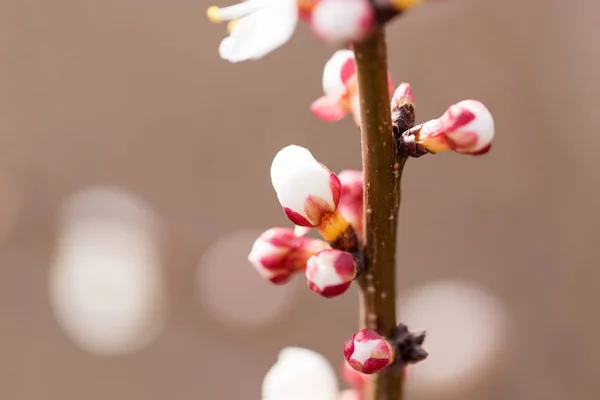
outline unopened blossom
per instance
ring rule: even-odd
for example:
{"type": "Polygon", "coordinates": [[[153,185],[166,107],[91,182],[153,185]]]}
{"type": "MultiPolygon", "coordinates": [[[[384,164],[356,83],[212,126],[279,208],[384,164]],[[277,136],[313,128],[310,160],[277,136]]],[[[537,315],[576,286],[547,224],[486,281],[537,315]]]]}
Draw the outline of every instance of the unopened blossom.
{"type": "Polygon", "coordinates": [[[337,176],[317,161],[308,149],[295,145],[290,145],[279,151],[273,161],[271,168],[271,180],[282,208],[290,221],[297,225],[308,227],[316,227],[325,240],[332,241],[350,229],[350,225],[337,210],[341,192],[341,184],[337,176]]]}
{"type": "Polygon", "coordinates": [[[414,104],[414,96],[412,90],[412,88],[410,84],[406,82],[402,82],[394,92],[392,96],[391,105],[392,110],[396,109],[405,104],[414,104]]]}
{"type": "Polygon", "coordinates": [[[365,374],[373,374],[379,372],[388,366],[394,361],[395,353],[394,348],[390,342],[372,330],[364,329],[355,334],[344,343],[343,353],[347,363],[353,368],[358,371],[365,374]]]}
{"type": "Polygon", "coordinates": [[[248,258],[251,263],[263,278],[267,279],[276,284],[282,284],[287,282],[295,272],[305,271],[308,259],[319,251],[328,247],[328,244],[320,240],[297,236],[294,231],[288,228],[271,228],[260,235],[253,245],[248,258]]]}
{"type": "MultiPolygon", "coordinates": [[[[310,107],[312,112],[319,118],[328,121],[336,121],[341,119],[351,112],[356,124],[360,125],[360,110],[358,86],[354,53],[349,50],[339,50],[326,62],[323,72],[322,84],[324,95],[313,102],[310,107]]],[[[393,84],[389,75],[388,76],[390,94],[393,90],[393,84]]]]}
{"type": "Polygon", "coordinates": [[[313,11],[310,23],[314,33],[317,37],[326,42],[337,45],[346,45],[363,39],[367,34],[371,32],[376,23],[374,9],[369,0],[322,0],[316,6],[313,11]]]}
{"type": "Polygon", "coordinates": [[[349,221],[359,236],[362,234],[363,228],[364,213],[363,206],[363,187],[364,181],[362,171],[349,170],[345,170],[339,173],[338,178],[340,179],[342,190],[340,201],[338,207],[345,219],[349,221]]]}
{"type": "Polygon", "coordinates": [[[215,6],[209,7],[207,13],[209,20],[215,23],[226,21],[231,21],[229,28],[229,36],[223,39],[219,47],[219,53],[222,58],[233,63],[261,58],[287,42],[295,31],[299,18],[309,19],[313,9],[319,0],[248,0],[232,6],[220,8],[215,6]]]}
{"type": "Polygon", "coordinates": [[[424,123],[419,127],[415,127],[415,135],[417,142],[422,143],[426,149],[432,152],[437,152],[447,150],[452,150],[458,153],[474,155],[486,154],[490,150],[494,134],[494,121],[491,114],[484,104],[476,100],[464,100],[449,107],[441,117],[424,123]]]}
{"type": "Polygon", "coordinates": [[[276,362],[264,377],[262,385],[262,400],[338,400],[339,391],[335,372],[325,357],[311,350],[289,346],[281,351],[276,362]]]}
{"type": "Polygon", "coordinates": [[[313,256],[307,261],[306,270],[307,283],[310,289],[314,292],[328,298],[337,296],[345,292],[349,287],[357,274],[357,269],[355,261],[352,255],[343,251],[332,249],[324,249],[313,256]]]}

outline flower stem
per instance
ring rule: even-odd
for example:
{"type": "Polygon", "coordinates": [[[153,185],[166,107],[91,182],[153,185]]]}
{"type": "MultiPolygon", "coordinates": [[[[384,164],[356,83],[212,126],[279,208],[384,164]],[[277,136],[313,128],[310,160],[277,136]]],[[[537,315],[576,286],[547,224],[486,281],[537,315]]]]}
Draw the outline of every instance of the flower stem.
{"type": "MultiPolygon", "coordinates": [[[[365,224],[364,272],[359,279],[361,290],[361,327],[377,331],[381,335],[390,338],[394,335],[396,324],[395,260],[396,246],[397,216],[400,199],[400,179],[405,158],[396,156],[391,123],[390,98],[387,76],[387,57],[384,33],[381,27],[369,38],[353,46],[356,60],[360,98],[362,156],[365,188],[364,192],[365,224]]],[[[396,368],[388,368],[370,379],[366,394],[366,400],[402,400],[402,375],[396,368]]]]}

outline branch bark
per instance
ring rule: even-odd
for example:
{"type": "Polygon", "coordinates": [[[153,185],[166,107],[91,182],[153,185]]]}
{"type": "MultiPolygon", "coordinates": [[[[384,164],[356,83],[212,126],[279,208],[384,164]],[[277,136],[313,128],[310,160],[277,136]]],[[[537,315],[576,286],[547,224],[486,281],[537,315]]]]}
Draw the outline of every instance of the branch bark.
{"type": "MultiPolygon", "coordinates": [[[[397,325],[396,316],[395,265],[397,217],[400,200],[400,180],[403,167],[406,159],[397,157],[392,133],[390,103],[387,74],[387,56],[385,39],[383,29],[379,28],[373,35],[364,41],[353,46],[356,60],[360,98],[362,157],[365,188],[364,192],[365,224],[364,272],[359,278],[361,289],[361,327],[377,331],[380,335],[391,338],[397,325]]],[[[402,373],[395,368],[388,368],[369,379],[365,400],[402,400],[402,373]]]]}

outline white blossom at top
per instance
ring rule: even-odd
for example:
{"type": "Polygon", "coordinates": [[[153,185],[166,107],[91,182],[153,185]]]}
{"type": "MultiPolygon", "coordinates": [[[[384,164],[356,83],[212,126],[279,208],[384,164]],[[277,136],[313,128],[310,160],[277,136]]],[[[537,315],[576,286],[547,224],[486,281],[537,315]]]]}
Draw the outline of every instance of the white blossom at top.
{"type": "Polygon", "coordinates": [[[207,13],[210,20],[214,22],[229,21],[235,21],[231,26],[230,35],[223,40],[219,47],[219,53],[222,58],[233,63],[260,58],[287,42],[294,33],[299,17],[297,0],[248,0],[232,6],[220,8],[214,6],[209,8],[207,13]]]}

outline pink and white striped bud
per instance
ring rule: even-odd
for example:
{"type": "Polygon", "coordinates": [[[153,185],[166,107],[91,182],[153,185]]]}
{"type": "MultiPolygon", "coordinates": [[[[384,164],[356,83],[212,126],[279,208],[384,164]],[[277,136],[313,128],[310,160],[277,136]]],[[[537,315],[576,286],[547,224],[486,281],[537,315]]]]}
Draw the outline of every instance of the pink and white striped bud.
{"type": "Polygon", "coordinates": [[[263,278],[267,279],[276,284],[282,284],[287,282],[294,273],[305,270],[308,259],[319,251],[328,247],[328,244],[320,240],[296,236],[293,230],[286,228],[271,228],[263,233],[254,243],[249,255],[248,259],[263,278]]]}
{"type": "Polygon", "coordinates": [[[363,208],[363,187],[364,181],[362,172],[354,170],[343,170],[338,176],[341,182],[342,192],[338,208],[344,217],[353,227],[360,238],[362,236],[364,215],[363,208]]]}
{"type": "Polygon", "coordinates": [[[324,239],[331,242],[349,229],[349,224],[337,210],[341,192],[341,184],[337,176],[317,161],[307,149],[299,146],[291,145],[279,151],[273,161],[271,168],[271,179],[278,198],[288,219],[296,225],[307,227],[316,227],[324,239]]]}
{"type": "Polygon", "coordinates": [[[391,343],[373,330],[363,329],[355,334],[344,343],[343,353],[347,363],[356,370],[364,374],[372,374],[380,372],[394,361],[395,355],[395,350],[391,343]]]}
{"type": "Polygon", "coordinates": [[[485,154],[491,149],[491,145],[494,135],[494,121],[490,112],[481,102],[474,100],[464,100],[449,107],[441,117],[423,124],[418,133],[417,140],[424,145],[426,149],[432,152],[437,152],[445,150],[452,150],[462,154],[479,155],[485,154]]]}
{"type": "Polygon", "coordinates": [[[361,393],[363,392],[366,386],[367,380],[368,379],[367,375],[357,371],[353,368],[346,362],[343,362],[341,369],[342,376],[349,386],[361,393]]]}
{"type": "MultiPolygon", "coordinates": [[[[310,107],[314,115],[323,120],[330,121],[339,121],[351,112],[356,124],[360,125],[360,110],[358,88],[358,84],[355,64],[354,53],[349,50],[340,50],[335,52],[325,65],[323,72],[323,87],[324,95],[313,102],[310,107]]],[[[393,83],[388,73],[390,95],[393,91],[393,83]]]]}
{"type": "Polygon", "coordinates": [[[346,45],[361,40],[374,28],[376,23],[374,8],[368,0],[321,0],[313,10],[312,17],[310,23],[315,35],[325,42],[335,45],[346,45]]]}
{"type": "Polygon", "coordinates": [[[355,261],[351,254],[339,250],[331,249],[324,249],[313,256],[307,261],[306,270],[307,283],[310,289],[314,292],[328,298],[337,296],[345,292],[349,287],[357,274],[357,269],[355,261]]]}

